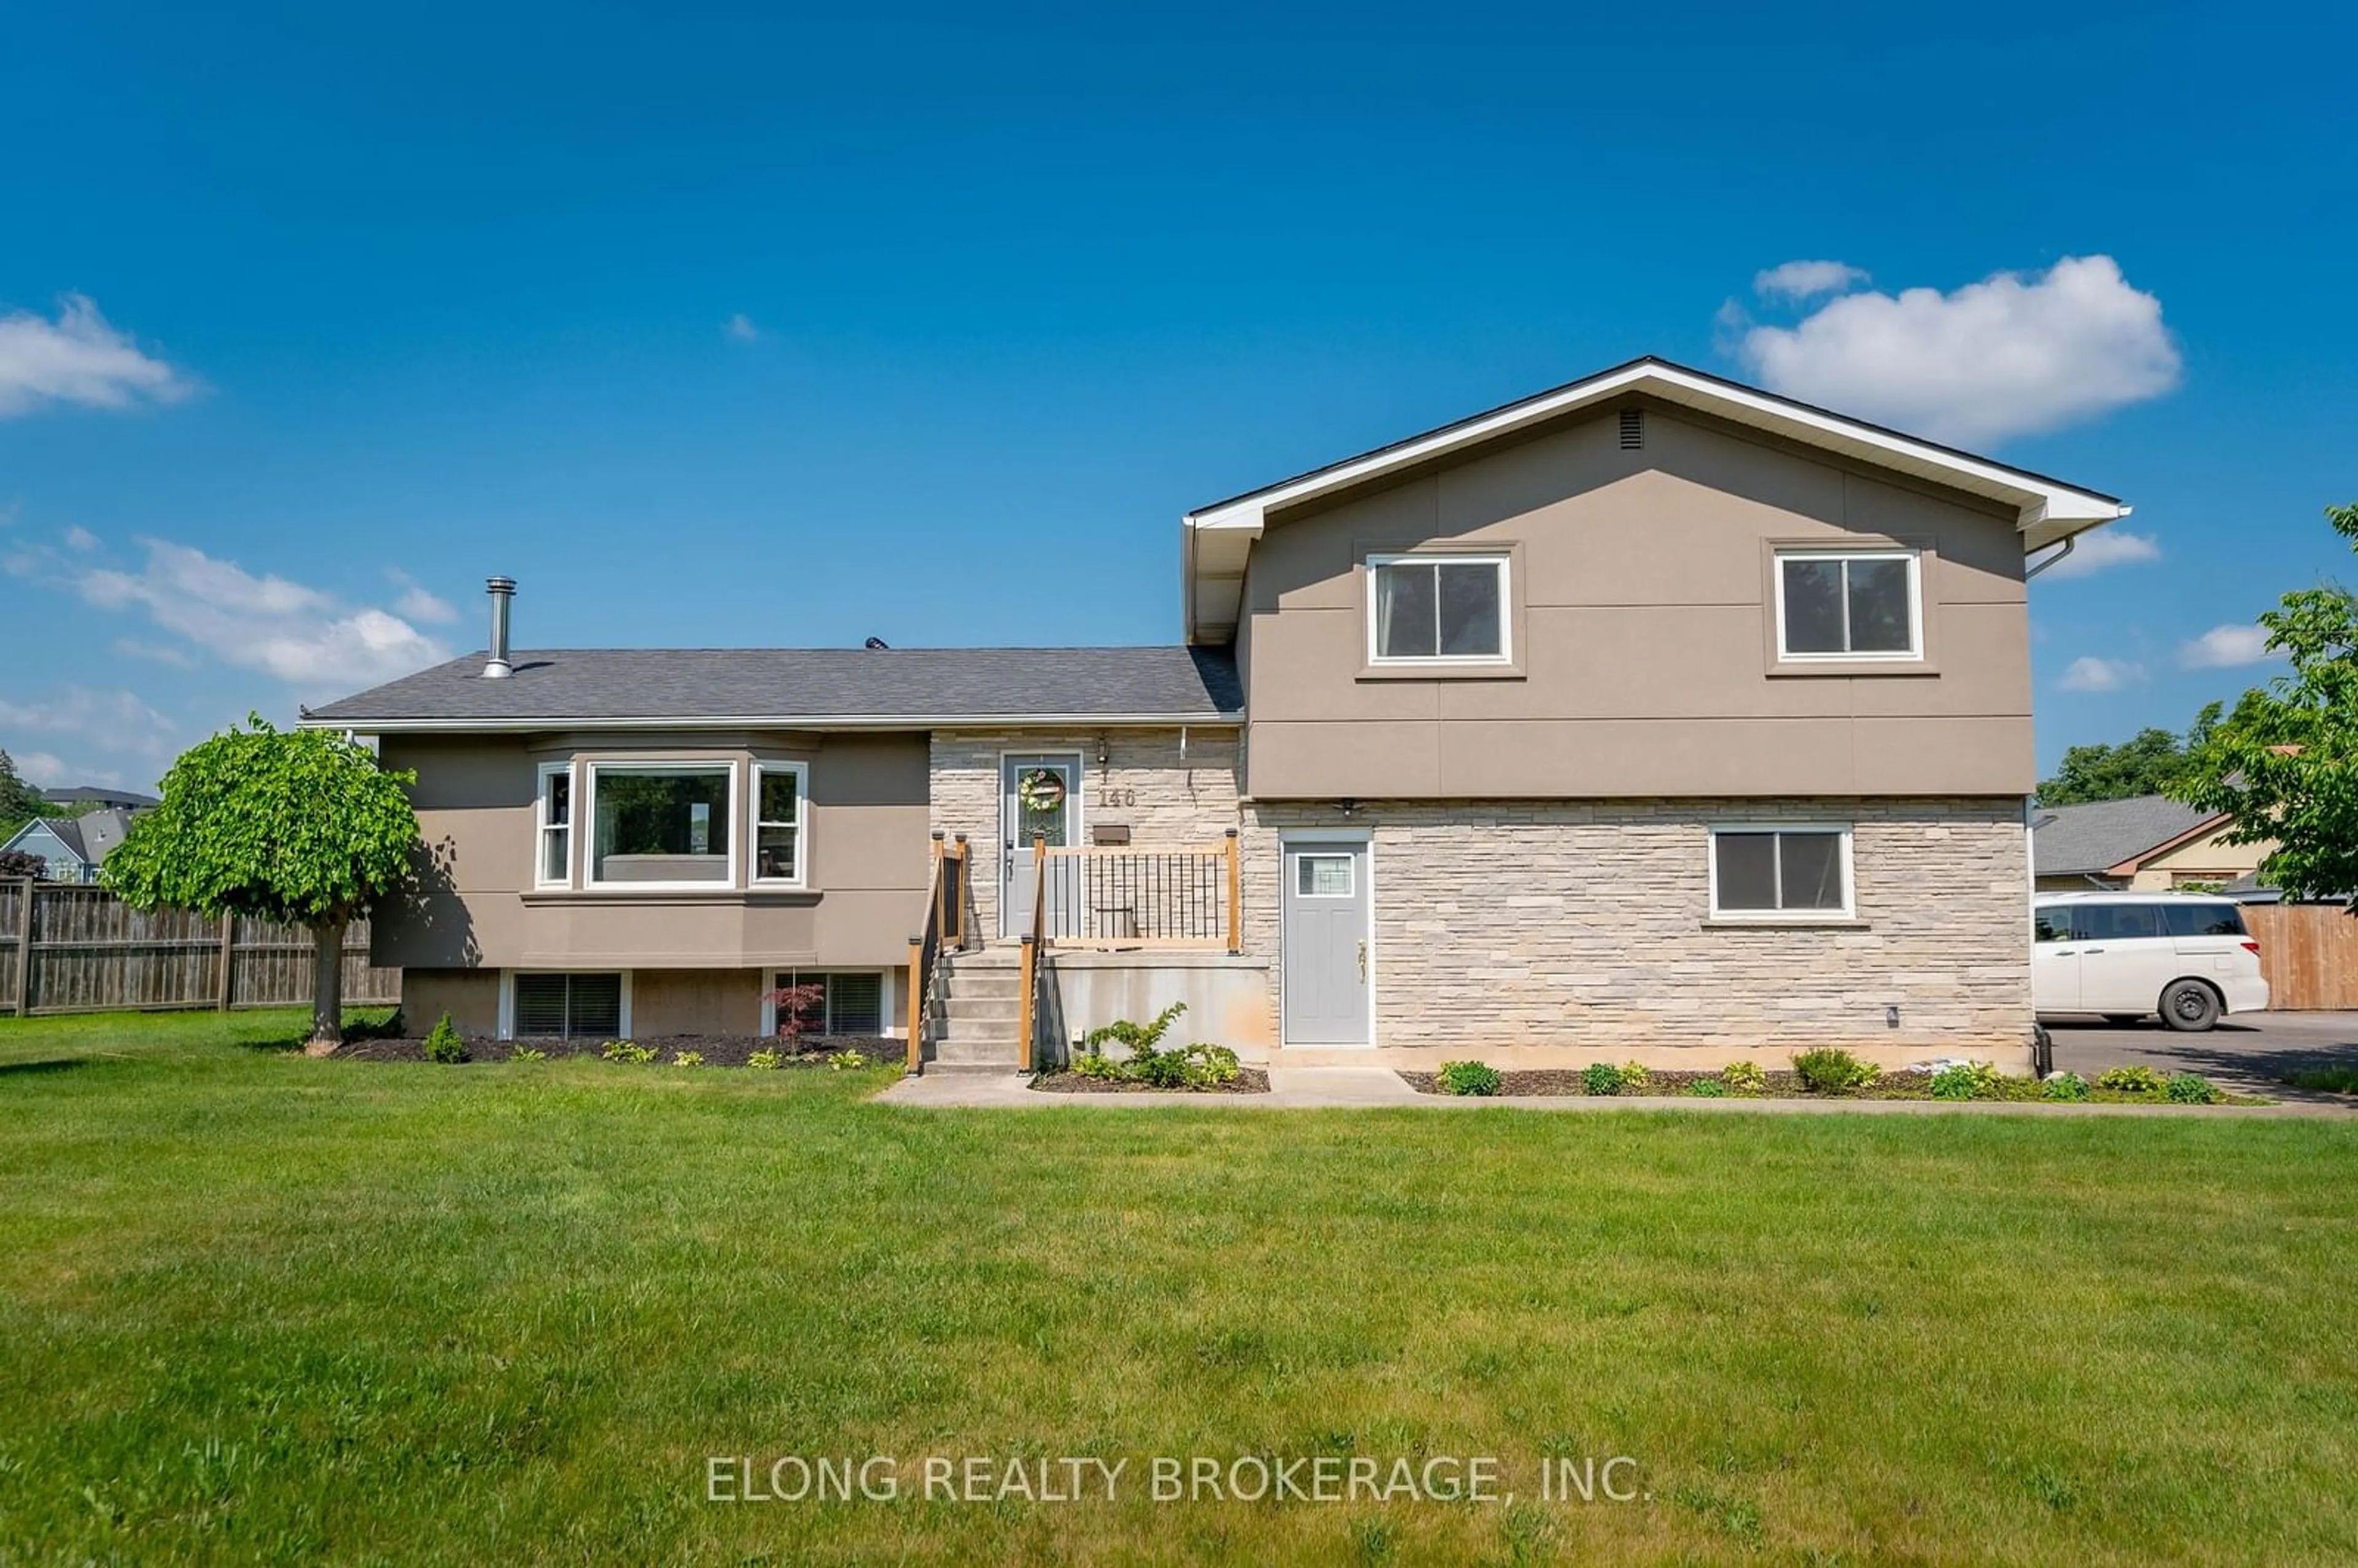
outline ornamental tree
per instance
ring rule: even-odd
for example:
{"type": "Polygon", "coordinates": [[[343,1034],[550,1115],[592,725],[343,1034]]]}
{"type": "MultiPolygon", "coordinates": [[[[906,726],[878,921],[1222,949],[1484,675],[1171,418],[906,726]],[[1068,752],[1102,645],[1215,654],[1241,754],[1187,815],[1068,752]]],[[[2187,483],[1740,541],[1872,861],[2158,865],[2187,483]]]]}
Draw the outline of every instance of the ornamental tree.
{"type": "MultiPolygon", "coordinates": [[[[2247,693],[2192,752],[2168,793],[2191,806],[2234,815],[2224,842],[2246,844],[2274,840],[2278,847],[2261,862],[2260,871],[2289,898],[2338,899],[2358,895],[2358,595],[2328,582],[2284,595],[2279,607],[2258,617],[2269,634],[2266,647],[2289,660],[2293,673],[2247,693]]],[[[2325,515],[2336,530],[2358,550],[2358,505],[2327,507],[2325,515]]]]}
{"type": "Polygon", "coordinates": [[[246,726],[213,736],[180,755],[162,782],[162,804],[135,818],[124,840],[103,863],[103,881],[135,908],[184,907],[213,916],[245,915],[309,928],[315,939],[313,1024],[308,1051],[325,1055],[341,1043],[341,951],[348,925],[407,879],[422,842],[406,789],[416,775],[382,770],[368,748],[348,738],[319,730],[276,731],[256,714],[246,726]]]}

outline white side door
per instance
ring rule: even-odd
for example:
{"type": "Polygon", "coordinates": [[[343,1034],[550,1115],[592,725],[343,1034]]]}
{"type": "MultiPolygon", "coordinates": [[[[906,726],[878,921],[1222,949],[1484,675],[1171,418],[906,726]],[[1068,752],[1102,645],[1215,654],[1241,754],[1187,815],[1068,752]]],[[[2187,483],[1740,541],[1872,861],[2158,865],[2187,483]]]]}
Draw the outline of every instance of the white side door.
{"type": "Polygon", "coordinates": [[[2035,1012],[2041,1014],[2073,1012],[2081,1008],[2082,977],[2080,950],[2072,938],[2071,910],[2068,905],[2036,909],[2031,967],[2035,1012]]]}
{"type": "Polygon", "coordinates": [[[2162,989],[2177,974],[2177,953],[2162,925],[2158,909],[2152,903],[2090,903],[2076,907],[2075,931],[2082,961],[2082,1009],[2090,1011],[2132,1014],[2157,1011],[2162,989]]]}

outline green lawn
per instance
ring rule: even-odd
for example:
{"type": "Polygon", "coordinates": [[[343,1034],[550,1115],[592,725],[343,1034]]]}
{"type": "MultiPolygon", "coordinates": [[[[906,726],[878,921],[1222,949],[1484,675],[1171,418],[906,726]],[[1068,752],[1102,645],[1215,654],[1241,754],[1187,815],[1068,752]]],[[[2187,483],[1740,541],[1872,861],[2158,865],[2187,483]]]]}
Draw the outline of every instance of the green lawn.
{"type": "Polygon", "coordinates": [[[301,1033],[289,1014],[0,1022],[0,1561],[1162,1562],[2277,1562],[2358,1560],[2357,1128],[2328,1120],[1042,1109],[930,1114],[865,1103],[875,1076],[553,1063],[454,1067],[307,1060],[266,1046],[301,1033]],[[1154,1503],[1142,1471],[1152,1455],[1396,1455],[1499,1456],[1514,1502],[1154,1503]],[[1115,1503],[953,1502],[914,1496],[925,1455],[1130,1458],[1115,1503]],[[896,1455],[904,1495],[892,1502],[709,1503],[707,1456],[896,1455]],[[1539,1501],[1543,1458],[1631,1455],[1645,1500],[1539,1501]]]}

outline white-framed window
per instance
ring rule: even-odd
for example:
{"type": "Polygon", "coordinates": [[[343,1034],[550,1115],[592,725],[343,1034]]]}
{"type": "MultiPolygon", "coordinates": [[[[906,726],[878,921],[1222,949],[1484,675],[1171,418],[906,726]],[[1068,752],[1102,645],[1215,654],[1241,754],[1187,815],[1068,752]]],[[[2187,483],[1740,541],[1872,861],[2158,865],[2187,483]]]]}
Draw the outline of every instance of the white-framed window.
{"type": "Polygon", "coordinates": [[[1778,552],[1775,562],[1779,657],[1785,660],[1911,660],[1922,658],[1921,568],[1919,553],[1909,548],[1839,551],[1803,549],[1778,552]]]}
{"type": "Polygon", "coordinates": [[[757,884],[803,886],[806,876],[807,767],[800,762],[758,762],[753,771],[752,880],[757,884]]]}
{"type": "Polygon", "coordinates": [[[1825,824],[1795,825],[1725,826],[1710,830],[1711,914],[1715,918],[1849,918],[1853,912],[1852,831],[1848,826],[1825,824]]]}
{"type": "Polygon", "coordinates": [[[587,764],[587,814],[592,831],[585,881],[592,887],[687,888],[733,885],[736,880],[731,826],[738,821],[736,768],[730,761],[666,762],[593,762],[587,764]]]}
{"type": "MultiPolygon", "coordinates": [[[[880,971],[781,971],[774,976],[778,993],[800,987],[812,987],[820,993],[803,1009],[803,1033],[810,1036],[883,1037],[886,1031],[886,977],[880,971]]],[[[773,1032],[783,1022],[784,1005],[772,1003],[773,1032]]]]}
{"type": "Polygon", "coordinates": [[[627,972],[517,972],[506,976],[503,1038],[564,1037],[626,1038],[630,1030],[630,978],[627,972]]]}
{"type": "Polygon", "coordinates": [[[1353,852],[1326,852],[1305,850],[1295,853],[1296,895],[1301,898],[1325,898],[1347,899],[1356,896],[1355,876],[1356,856],[1353,852]]]}
{"type": "Polygon", "coordinates": [[[573,797],[573,770],[569,762],[540,764],[537,776],[535,885],[543,888],[568,886],[571,879],[571,833],[573,797]]]}
{"type": "Polygon", "coordinates": [[[1509,563],[1507,555],[1426,554],[1369,556],[1367,562],[1368,661],[1379,665],[1506,664],[1511,654],[1509,563]]]}

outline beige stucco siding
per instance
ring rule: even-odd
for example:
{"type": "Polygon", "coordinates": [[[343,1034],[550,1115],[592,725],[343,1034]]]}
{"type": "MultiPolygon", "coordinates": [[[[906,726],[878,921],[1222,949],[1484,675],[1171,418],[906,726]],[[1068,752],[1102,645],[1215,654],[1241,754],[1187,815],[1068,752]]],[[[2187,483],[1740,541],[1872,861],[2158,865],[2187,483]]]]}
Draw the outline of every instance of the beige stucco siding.
{"type": "Polygon", "coordinates": [[[1610,413],[1302,514],[1274,516],[1249,559],[1238,644],[1250,714],[1249,794],[1260,799],[1385,795],[1422,797],[2022,794],[2033,784],[2028,627],[2019,541],[2011,515],[1686,415],[1648,409],[1644,449],[1623,450],[1610,413]],[[1775,546],[1888,542],[1921,547],[1924,659],[1901,673],[1861,674],[1775,663],[1770,557],[1775,546]],[[1362,557],[1373,551],[1445,542],[1512,553],[1513,664],[1509,671],[1442,676],[1368,667],[1362,557]]]}
{"type": "MultiPolygon", "coordinates": [[[[2016,1051],[2029,1036],[2028,862],[2018,798],[1926,800],[1367,802],[1348,819],[1324,806],[1259,802],[1249,807],[1246,838],[1248,952],[1278,953],[1280,833],[1289,827],[1364,827],[1371,833],[1377,1044],[1480,1051],[1518,1046],[1579,1046],[1606,1055],[1627,1049],[1689,1045],[1723,1050],[1829,1044],[1876,1049],[2016,1051]],[[1709,922],[1708,828],[1729,820],[1852,823],[1856,924],[1764,929],[1709,922]],[[1901,1026],[1887,1027],[1885,1007],[1897,1003],[1901,1026]]],[[[1271,972],[1282,1007],[1282,963],[1271,972]]]]}
{"type": "Polygon", "coordinates": [[[1194,728],[1180,730],[936,730],[931,738],[931,827],[947,836],[968,834],[974,870],[970,910],[979,932],[995,937],[1004,862],[1001,824],[1001,760],[1007,752],[1078,752],[1084,779],[1077,832],[1083,844],[1098,825],[1127,825],[1135,847],[1216,846],[1227,830],[1238,827],[1238,733],[1231,729],[1194,728]],[[1107,761],[1097,761],[1100,740],[1105,743],[1107,761]]]}
{"type": "MultiPolygon", "coordinates": [[[[928,870],[926,747],[923,734],[823,735],[781,732],[727,735],[548,735],[459,738],[385,736],[379,750],[385,766],[418,772],[414,798],[432,868],[418,888],[382,913],[373,926],[376,961],[409,968],[577,967],[708,968],[777,966],[879,968],[905,962],[906,938],[922,914],[928,870]],[[537,765],[568,760],[723,760],[743,771],[755,757],[808,763],[807,886],[801,891],[536,891],[533,885],[537,765]]],[[[741,782],[739,818],[750,818],[750,782],[741,782]]],[[[732,840],[741,845],[749,821],[732,822],[732,840]]]]}

